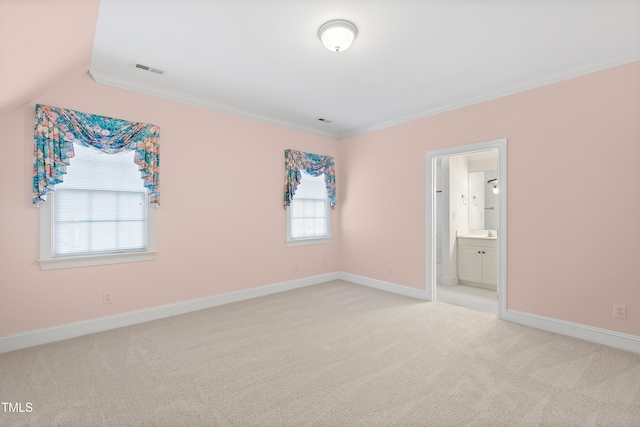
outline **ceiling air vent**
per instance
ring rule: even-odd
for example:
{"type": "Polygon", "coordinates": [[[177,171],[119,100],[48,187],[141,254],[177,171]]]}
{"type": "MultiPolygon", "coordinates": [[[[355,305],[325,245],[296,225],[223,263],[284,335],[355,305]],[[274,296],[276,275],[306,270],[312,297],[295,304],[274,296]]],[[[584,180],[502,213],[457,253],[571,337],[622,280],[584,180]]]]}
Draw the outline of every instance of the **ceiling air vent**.
{"type": "Polygon", "coordinates": [[[163,75],[165,72],[166,71],[150,67],[145,65],[139,64],[135,64],[134,67],[142,70],[152,72],[161,75],[163,75]]]}

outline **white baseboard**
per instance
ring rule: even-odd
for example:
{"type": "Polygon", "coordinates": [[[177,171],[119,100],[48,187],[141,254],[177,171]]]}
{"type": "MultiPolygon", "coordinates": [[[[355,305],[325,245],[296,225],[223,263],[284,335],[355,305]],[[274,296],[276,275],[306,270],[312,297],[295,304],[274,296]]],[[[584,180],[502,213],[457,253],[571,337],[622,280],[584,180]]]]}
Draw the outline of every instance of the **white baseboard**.
{"type": "Polygon", "coordinates": [[[585,325],[514,310],[507,309],[502,319],[509,321],[560,334],[593,342],[633,352],[640,353],[640,337],[585,325]]]}
{"type": "Polygon", "coordinates": [[[159,319],[226,304],[299,288],[338,279],[338,273],[334,272],[249,289],[161,306],[68,324],[8,336],[0,338],[0,353],[11,351],[72,338],[159,319]]]}
{"type": "Polygon", "coordinates": [[[426,291],[422,289],[418,289],[392,283],[344,272],[338,272],[338,279],[390,292],[418,299],[428,300],[426,291]]]}
{"type": "MultiPolygon", "coordinates": [[[[509,321],[560,334],[630,351],[640,353],[640,337],[580,324],[512,310],[507,310],[502,320],[509,321]]],[[[366,277],[348,273],[338,272],[338,279],[348,281],[356,284],[363,285],[390,292],[424,300],[428,300],[426,291],[366,277]]]]}
{"type": "Polygon", "coordinates": [[[457,276],[449,277],[450,276],[445,276],[441,278],[440,282],[443,286],[454,287],[452,286],[457,286],[459,283],[457,276]]]}
{"type": "MultiPolygon", "coordinates": [[[[344,272],[334,272],[218,295],[99,318],[8,336],[0,338],[0,353],[16,350],[118,328],[204,309],[326,282],[338,279],[422,300],[428,300],[427,291],[344,272]]],[[[518,311],[507,309],[502,319],[504,320],[625,350],[640,353],[640,337],[518,311]]]]}

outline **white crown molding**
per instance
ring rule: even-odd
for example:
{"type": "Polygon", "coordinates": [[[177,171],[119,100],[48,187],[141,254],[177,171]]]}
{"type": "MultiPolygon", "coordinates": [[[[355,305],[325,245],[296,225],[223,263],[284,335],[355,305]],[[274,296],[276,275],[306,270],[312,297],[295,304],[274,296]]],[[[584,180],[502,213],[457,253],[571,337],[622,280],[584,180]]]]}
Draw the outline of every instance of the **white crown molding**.
{"type": "Polygon", "coordinates": [[[179,92],[139,83],[117,77],[110,74],[90,69],[89,72],[95,81],[102,84],[136,92],[190,105],[240,117],[246,118],[297,131],[320,136],[336,139],[336,133],[318,131],[318,130],[275,119],[235,107],[179,92]]]}
{"type": "Polygon", "coordinates": [[[341,140],[391,127],[476,104],[562,81],[640,60],[640,50],[631,50],[614,55],[576,67],[546,74],[523,83],[491,89],[440,107],[408,115],[341,133],[327,132],[276,119],[239,108],[179,92],[139,83],[94,70],[89,70],[92,77],[99,83],[191,105],[254,120],[310,134],[341,140]]]}
{"type": "Polygon", "coordinates": [[[341,140],[391,127],[476,104],[511,95],[540,87],[589,74],[640,60],[640,51],[632,50],[615,55],[574,68],[546,74],[520,84],[502,87],[478,93],[473,96],[464,99],[441,107],[414,114],[403,116],[397,118],[336,135],[337,139],[341,140]]]}

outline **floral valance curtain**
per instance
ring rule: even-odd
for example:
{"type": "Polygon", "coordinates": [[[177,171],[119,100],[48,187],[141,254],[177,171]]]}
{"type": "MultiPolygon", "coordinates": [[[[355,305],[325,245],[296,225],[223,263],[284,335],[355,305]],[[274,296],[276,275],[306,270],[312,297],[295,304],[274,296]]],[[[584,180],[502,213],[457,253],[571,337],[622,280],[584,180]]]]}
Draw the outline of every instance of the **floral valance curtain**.
{"type": "Polygon", "coordinates": [[[289,149],[285,151],[285,175],[284,206],[285,210],[290,205],[295,193],[296,189],[302,178],[300,170],[303,170],[312,176],[317,176],[324,173],[324,177],[326,185],[330,207],[333,208],[336,204],[336,186],[334,162],[333,157],[314,154],[289,149]]]}
{"type": "Polygon", "coordinates": [[[74,157],[73,143],[87,147],[91,146],[105,153],[112,154],[135,150],[135,162],[139,169],[145,186],[149,191],[149,202],[159,206],[159,136],[160,132],[159,127],[151,124],[133,122],[101,116],[88,114],[72,110],[37,104],[36,109],[36,118],[34,138],[33,204],[37,206],[46,199],[46,195],[52,190],[54,185],[62,182],[70,158],[74,157]]]}

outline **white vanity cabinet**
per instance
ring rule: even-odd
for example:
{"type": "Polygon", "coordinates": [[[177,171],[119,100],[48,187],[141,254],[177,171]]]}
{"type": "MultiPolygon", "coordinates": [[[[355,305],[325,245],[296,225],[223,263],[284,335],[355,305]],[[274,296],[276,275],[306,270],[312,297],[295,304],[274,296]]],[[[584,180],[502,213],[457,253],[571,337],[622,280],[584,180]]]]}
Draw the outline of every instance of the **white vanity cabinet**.
{"type": "Polygon", "coordinates": [[[493,290],[497,290],[498,278],[498,262],[497,239],[486,237],[477,237],[457,237],[457,263],[458,279],[459,283],[493,290]]]}

